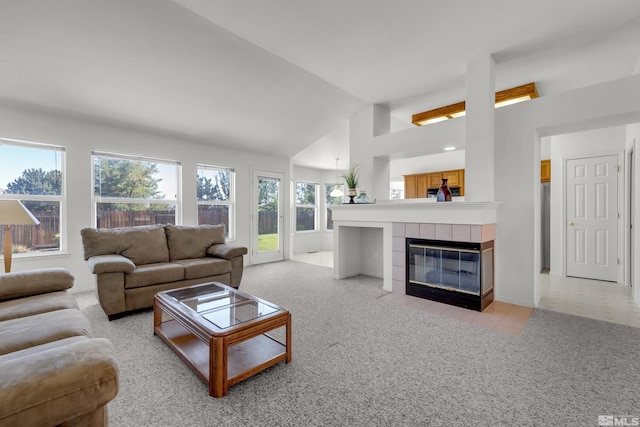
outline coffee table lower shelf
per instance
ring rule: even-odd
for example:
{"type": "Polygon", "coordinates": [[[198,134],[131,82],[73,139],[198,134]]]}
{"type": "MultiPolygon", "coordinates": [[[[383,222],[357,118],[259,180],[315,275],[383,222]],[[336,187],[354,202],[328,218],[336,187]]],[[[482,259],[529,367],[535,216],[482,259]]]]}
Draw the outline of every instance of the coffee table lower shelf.
{"type": "MultiPolygon", "coordinates": [[[[226,384],[224,395],[227,387],[237,383],[269,367],[287,359],[286,346],[265,334],[262,334],[227,347],[226,368],[226,384]]],[[[210,360],[214,360],[210,346],[199,339],[175,320],[168,320],[155,327],[154,332],[159,337],[200,377],[202,381],[209,385],[210,395],[216,395],[210,391],[215,380],[210,374],[210,360]]]]}

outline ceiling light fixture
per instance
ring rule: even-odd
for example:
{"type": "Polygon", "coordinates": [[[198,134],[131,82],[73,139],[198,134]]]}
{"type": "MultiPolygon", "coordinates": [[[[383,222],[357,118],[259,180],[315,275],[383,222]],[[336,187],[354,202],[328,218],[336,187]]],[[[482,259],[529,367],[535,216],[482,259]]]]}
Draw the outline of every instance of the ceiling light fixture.
{"type": "Polygon", "coordinates": [[[454,146],[447,146],[449,147],[444,147],[444,151],[452,151],[456,149],[456,147],[454,146]]]}
{"type": "Polygon", "coordinates": [[[335,168],[336,174],[336,179],[334,189],[330,192],[330,196],[333,197],[342,197],[344,194],[340,187],[339,183],[338,182],[338,164],[339,158],[336,158],[336,170],[335,168]]]}

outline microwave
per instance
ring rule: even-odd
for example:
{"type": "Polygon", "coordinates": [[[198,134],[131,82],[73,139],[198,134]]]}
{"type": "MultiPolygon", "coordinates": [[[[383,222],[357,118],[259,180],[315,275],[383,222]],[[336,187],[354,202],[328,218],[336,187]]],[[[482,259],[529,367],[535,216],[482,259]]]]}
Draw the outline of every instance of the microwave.
{"type": "MultiPolygon", "coordinates": [[[[434,187],[436,188],[431,188],[427,189],[427,193],[426,197],[429,198],[436,198],[439,190],[439,187],[434,187]]],[[[459,197],[460,195],[460,187],[458,186],[453,186],[449,188],[452,194],[452,197],[459,197]]]]}

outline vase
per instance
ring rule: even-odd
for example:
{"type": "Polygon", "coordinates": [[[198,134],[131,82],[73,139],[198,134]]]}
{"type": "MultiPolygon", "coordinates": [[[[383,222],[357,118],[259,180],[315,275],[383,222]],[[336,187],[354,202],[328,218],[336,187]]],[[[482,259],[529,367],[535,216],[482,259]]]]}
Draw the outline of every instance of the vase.
{"type": "Polygon", "coordinates": [[[440,187],[437,194],[437,202],[451,202],[452,200],[452,193],[447,184],[448,180],[447,178],[442,178],[440,187]]]}
{"type": "Polygon", "coordinates": [[[368,203],[369,201],[365,191],[360,191],[360,193],[356,199],[357,203],[364,204],[368,203]]]}
{"type": "Polygon", "coordinates": [[[348,195],[350,199],[349,204],[355,204],[354,198],[357,194],[357,190],[354,188],[350,188],[348,192],[348,195]]]}

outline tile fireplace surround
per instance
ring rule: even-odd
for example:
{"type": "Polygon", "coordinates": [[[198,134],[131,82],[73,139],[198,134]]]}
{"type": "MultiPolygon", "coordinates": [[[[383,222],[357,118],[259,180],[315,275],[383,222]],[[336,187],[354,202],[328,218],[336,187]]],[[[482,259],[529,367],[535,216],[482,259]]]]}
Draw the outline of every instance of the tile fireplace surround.
{"type": "Polygon", "coordinates": [[[434,201],[397,200],[393,201],[381,201],[375,204],[349,205],[331,206],[334,225],[334,278],[341,279],[360,273],[383,278],[383,289],[394,293],[405,294],[406,280],[406,238],[416,238],[436,240],[481,243],[495,240],[496,230],[496,211],[500,204],[495,202],[473,202],[459,201],[440,203],[434,201]]]}

